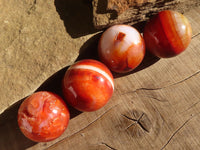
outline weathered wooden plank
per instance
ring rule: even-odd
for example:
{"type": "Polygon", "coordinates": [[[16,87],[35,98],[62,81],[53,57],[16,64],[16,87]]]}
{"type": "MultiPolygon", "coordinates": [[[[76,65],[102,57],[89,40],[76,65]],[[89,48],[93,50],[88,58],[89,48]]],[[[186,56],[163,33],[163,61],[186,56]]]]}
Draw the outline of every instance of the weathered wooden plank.
{"type": "MultiPolygon", "coordinates": [[[[131,74],[117,78],[115,78],[116,88],[114,96],[106,107],[94,113],[83,113],[71,120],[69,129],[61,141],[56,142],[55,144],[51,143],[49,149],[63,149],[63,147],[68,147],[71,149],[130,149],[134,148],[137,149],[163,149],[161,148],[171,149],[175,148],[180,149],[197,149],[200,144],[198,140],[199,132],[198,127],[200,99],[199,89],[200,61],[198,57],[200,54],[198,47],[200,39],[199,20],[200,17],[199,8],[198,8],[184,14],[189,18],[193,28],[193,39],[188,49],[182,54],[176,57],[168,59],[162,59],[147,68],[131,74]],[[69,131],[74,131],[70,136],[69,131]]],[[[35,149],[38,148],[36,144],[35,149]]]]}
{"type": "Polygon", "coordinates": [[[148,20],[151,16],[158,12],[162,10],[169,9],[176,10],[182,13],[186,12],[191,9],[200,5],[200,1],[198,0],[189,0],[191,1],[185,0],[93,0],[93,21],[95,28],[100,29],[108,27],[115,24],[120,24],[124,23],[132,25],[140,22],[148,20]]]}

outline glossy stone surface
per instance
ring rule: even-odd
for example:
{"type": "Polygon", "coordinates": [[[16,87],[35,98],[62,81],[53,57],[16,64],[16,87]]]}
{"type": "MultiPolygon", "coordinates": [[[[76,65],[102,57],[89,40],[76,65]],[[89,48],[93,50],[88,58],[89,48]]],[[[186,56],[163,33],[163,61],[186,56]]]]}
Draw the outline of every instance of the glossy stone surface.
{"type": "Polygon", "coordinates": [[[99,56],[101,61],[107,65],[111,70],[115,72],[122,73],[131,71],[137,67],[142,61],[144,57],[145,53],[145,46],[144,41],[140,33],[134,28],[130,26],[126,25],[114,25],[106,30],[102,35],[99,42],[98,49],[99,56]]]}
{"type": "Polygon", "coordinates": [[[53,93],[42,91],[43,92],[38,92],[33,94],[24,100],[20,107],[18,111],[18,124],[20,128],[20,129],[25,136],[30,139],[37,142],[45,142],[50,141],[58,137],[64,132],[68,125],[69,119],[70,117],[68,109],[65,103],[62,99],[62,98],[53,93]]]}
{"type": "Polygon", "coordinates": [[[145,26],[144,31],[144,38],[147,50],[148,50],[155,55],[162,58],[166,58],[175,56],[179,54],[185,50],[188,46],[191,40],[192,32],[191,26],[187,18],[181,14],[177,12],[169,10],[165,10],[160,12],[151,19],[150,20],[145,26]]]}
{"type": "Polygon", "coordinates": [[[74,64],[67,70],[63,80],[63,93],[68,103],[77,109],[81,111],[94,111],[104,106],[112,96],[114,88],[113,77],[110,71],[105,65],[98,61],[89,59],[85,59],[87,60],[82,60],[77,62],[74,64]]]}

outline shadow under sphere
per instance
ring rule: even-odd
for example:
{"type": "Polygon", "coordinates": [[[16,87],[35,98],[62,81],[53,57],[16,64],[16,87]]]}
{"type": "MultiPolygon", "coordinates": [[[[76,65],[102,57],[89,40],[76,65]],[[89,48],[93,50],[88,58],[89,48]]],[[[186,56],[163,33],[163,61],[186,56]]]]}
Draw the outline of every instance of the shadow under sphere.
{"type": "MultiPolygon", "coordinates": [[[[18,101],[8,108],[1,114],[0,115],[0,150],[21,150],[29,148],[36,144],[38,142],[34,142],[25,137],[21,132],[19,128],[17,120],[18,110],[21,104],[26,98],[26,97],[18,101]]],[[[35,92],[42,91],[49,91],[57,94],[63,98],[64,100],[62,93],[62,86],[61,86],[64,75],[69,66],[66,66],[66,67],[62,69],[55,73],[51,76],[43,83],[40,86],[35,92]]],[[[81,112],[69,105],[67,105],[70,112],[70,119],[71,119],[79,115],[81,112]]]]}
{"type": "Polygon", "coordinates": [[[0,115],[0,149],[3,150],[12,150],[10,149],[17,150],[21,150],[26,149],[38,143],[36,142],[34,142],[25,137],[21,132],[18,126],[17,119],[17,113],[19,108],[21,104],[25,98],[20,100],[11,106],[0,115]]]}

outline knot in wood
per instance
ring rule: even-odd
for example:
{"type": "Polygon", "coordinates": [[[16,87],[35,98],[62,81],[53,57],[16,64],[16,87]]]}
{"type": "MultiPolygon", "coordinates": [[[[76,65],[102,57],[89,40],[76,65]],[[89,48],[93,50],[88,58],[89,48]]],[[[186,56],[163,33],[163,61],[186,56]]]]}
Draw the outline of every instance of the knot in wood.
{"type": "Polygon", "coordinates": [[[124,123],[126,124],[126,128],[125,129],[129,135],[130,134],[133,137],[142,137],[146,135],[148,133],[150,133],[152,126],[152,124],[147,114],[142,111],[138,110],[132,110],[131,112],[127,112],[124,114],[122,114],[122,115],[124,119],[124,123]]]}

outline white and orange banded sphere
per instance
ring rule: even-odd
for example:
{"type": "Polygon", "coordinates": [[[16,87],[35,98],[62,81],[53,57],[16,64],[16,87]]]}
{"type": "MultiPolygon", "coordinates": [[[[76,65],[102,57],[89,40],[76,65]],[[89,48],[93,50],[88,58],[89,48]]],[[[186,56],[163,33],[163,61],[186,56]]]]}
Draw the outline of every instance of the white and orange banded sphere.
{"type": "Polygon", "coordinates": [[[132,26],[126,25],[114,25],[106,30],[102,35],[99,41],[98,47],[98,51],[99,55],[101,61],[108,66],[111,70],[115,72],[122,73],[131,71],[137,67],[142,61],[144,57],[145,53],[145,44],[143,38],[139,32],[134,28],[132,26]]]}
{"type": "Polygon", "coordinates": [[[90,59],[86,59],[77,62],[70,67],[66,72],[64,76],[63,83],[63,94],[66,100],[69,104],[75,108],[80,111],[94,111],[99,109],[105,105],[108,102],[112,95],[114,90],[114,83],[112,74],[108,68],[102,63],[98,61],[90,59]]]}

